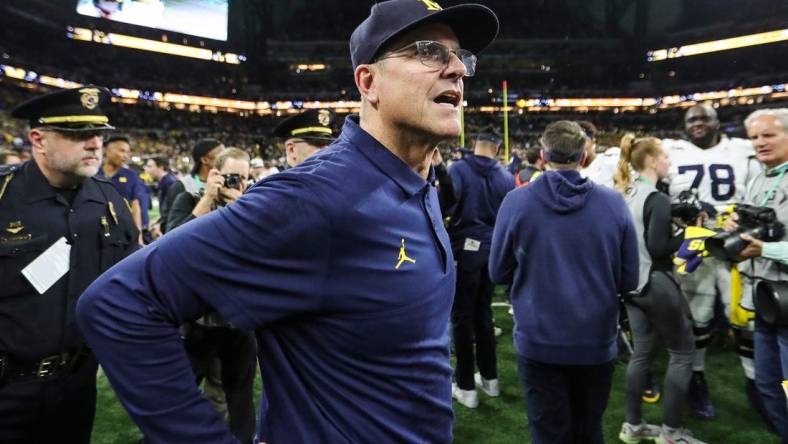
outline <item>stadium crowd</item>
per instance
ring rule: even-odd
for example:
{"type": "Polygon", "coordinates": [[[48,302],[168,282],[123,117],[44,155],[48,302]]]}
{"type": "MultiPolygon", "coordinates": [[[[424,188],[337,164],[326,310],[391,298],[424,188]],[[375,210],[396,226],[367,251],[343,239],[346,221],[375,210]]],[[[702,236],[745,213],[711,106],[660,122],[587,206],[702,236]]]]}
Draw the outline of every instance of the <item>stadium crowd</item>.
{"type": "MultiPolygon", "coordinates": [[[[52,91],[5,79],[0,82],[0,262],[4,290],[0,303],[0,328],[14,333],[0,339],[0,442],[42,443],[64,433],[68,442],[89,443],[96,401],[96,374],[99,364],[147,442],[451,442],[455,407],[472,409],[501,394],[491,302],[496,285],[505,286],[511,310],[518,370],[532,442],[540,444],[603,443],[602,422],[621,348],[630,352],[626,376],[626,408],[618,438],[625,443],[705,444],[683,425],[687,412],[711,421],[716,417],[704,354],[719,317],[734,337],[742,370],[741,389],[767,429],[787,442],[788,309],[781,300],[788,264],[788,186],[781,181],[788,170],[788,109],[756,104],[715,108],[707,104],[657,112],[512,113],[504,135],[500,115],[468,112],[459,128],[463,78],[475,74],[475,55],[496,38],[499,20],[487,7],[433,8],[430,1],[393,0],[377,4],[349,38],[356,85],[362,100],[360,115],[336,115],[326,108],[268,117],[111,102],[112,92],[98,85],[52,91]],[[661,399],[664,409],[660,424],[646,423],[641,406],[661,399]],[[660,345],[670,353],[664,380],[652,371],[652,358],[660,345]],[[265,395],[258,412],[252,401],[258,359],[265,395]]],[[[295,12],[307,18],[338,13],[305,6],[295,12]]],[[[226,79],[208,88],[221,93],[238,86],[226,79]]],[[[290,31],[304,39],[309,29],[290,31]]]]}

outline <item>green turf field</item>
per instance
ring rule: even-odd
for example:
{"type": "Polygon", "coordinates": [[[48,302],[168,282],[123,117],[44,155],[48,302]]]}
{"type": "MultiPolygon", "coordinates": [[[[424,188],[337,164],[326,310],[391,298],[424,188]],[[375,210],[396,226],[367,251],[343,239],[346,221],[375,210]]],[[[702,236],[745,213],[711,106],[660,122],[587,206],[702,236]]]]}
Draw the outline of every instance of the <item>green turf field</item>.
{"type": "MultiPolygon", "coordinates": [[[[512,320],[504,308],[495,308],[496,323],[505,331],[499,339],[498,348],[499,376],[502,390],[501,398],[490,399],[480,393],[480,408],[471,410],[455,403],[455,442],[462,444],[490,443],[501,444],[521,444],[530,442],[525,419],[522,395],[519,385],[511,336],[512,320]]],[[[707,365],[710,370],[707,377],[718,414],[718,420],[708,422],[688,418],[686,426],[695,432],[695,436],[711,444],[765,444],[778,443],[778,439],[766,432],[755,413],[749,409],[744,393],[744,377],[737,357],[730,349],[726,349],[719,343],[709,352],[707,365]]],[[[103,444],[135,444],[140,436],[138,431],[116,399],[105,378],[101,377],[99,383],[99,396],[93,442],[103,444]]],[[[604,423],[606,440],[610,443],[620,442],[617,435],[624,416],[623,377],[625,368],[623,364],[617,367],[614,379],[614,384],[604,423]]],[[[661,403],[644,407],[645,418],[648,422],[659,423],[661,415],[661,403]]],[[[660,375],[664,373],[664,356],[660,356],[655,374],[660,375]]]]}

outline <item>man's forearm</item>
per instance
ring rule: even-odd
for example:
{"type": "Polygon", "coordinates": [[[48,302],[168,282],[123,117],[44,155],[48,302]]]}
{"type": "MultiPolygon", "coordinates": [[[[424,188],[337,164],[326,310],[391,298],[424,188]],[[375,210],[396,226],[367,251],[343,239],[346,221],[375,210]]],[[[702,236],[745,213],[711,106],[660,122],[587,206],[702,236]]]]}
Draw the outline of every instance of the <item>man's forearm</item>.
{"type": "Polygon", "coordinates": [[[788,265],[788,242],[783,241],[781,242],[767,242],[763,244],[762,253],[763,258],[779,262],[785,265],[788,265]]]}

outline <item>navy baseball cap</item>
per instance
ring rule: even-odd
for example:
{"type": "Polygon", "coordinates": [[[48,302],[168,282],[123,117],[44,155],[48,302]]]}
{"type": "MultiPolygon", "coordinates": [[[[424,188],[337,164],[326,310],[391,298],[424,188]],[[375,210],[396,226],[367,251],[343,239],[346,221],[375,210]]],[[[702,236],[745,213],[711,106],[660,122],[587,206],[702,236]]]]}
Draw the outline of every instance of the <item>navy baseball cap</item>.
{"type": "Polygon", "coordinates": [[[374,5],[369,16],[354,31],[350,40],[350,51],[354,71],[359,65],[371,63],[382,47],[398,36],[420,25],[430,23],[442,23],[448,25],[456,35],[462,48],[477,54],[489,45],[497,35],[499,26],[498,19],[494,12],[485,6],[477,4],[467,4],[444,8],[434,1],[426,0],[389,0],[374,5]]]}

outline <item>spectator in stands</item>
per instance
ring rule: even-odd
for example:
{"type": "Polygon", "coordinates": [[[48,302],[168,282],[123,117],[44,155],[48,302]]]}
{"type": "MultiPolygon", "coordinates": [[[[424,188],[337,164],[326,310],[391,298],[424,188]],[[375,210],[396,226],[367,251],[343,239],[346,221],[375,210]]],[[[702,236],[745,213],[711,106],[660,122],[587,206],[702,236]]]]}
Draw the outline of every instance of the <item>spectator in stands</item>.
{"type": "Polygon", "coordinates": [[[502,141],[499,133],[492,127],[486,127],[477,134],[473,153],[453,163],[449,169],[454,194],[457,201],[448,229],[457,268],[457,281],[452,316],[453,335],[456,359],[455,380],[452,393],[459,403],[469,408],[476,408],[478,404],[477,386],[490,397],[500,396],[497,368],[496,349],[491,302],[494,286],[489,277],[488,263],[492,233],[499,207],[507,193],[515,187],[513,176],[503,168],[497,158],[502,141]],[[474,374],[474,367],[478,367],[479,373],[474,374]]]}
{"type": "Polygon", "coordinates": [[[83,295],[77,308],[79,325],[95,352],[121,401],[152,442],[230,442],[232,438],[194,386],[177,330],[179,324],[215,309],[237,328],[256,328],[268,409],[261,419],[263,442],[349,442],[446,443],[452,440],[451,376],[448,325],[454,285],[453,257],[431,179],[430,159],[438,141],[459,137],[463,78],[476,72],[476,57],[496,36],[499,22],[493,12],[482,5],[461,5],[439,9],[431,1],[391,0],[375,4],[369,17],[352,33],[350,47],[355,82],[362,101],[360,116],[348,116],[335,145],[313,155],[298,166],[262,181],[234,203],[182,226],[105,274],[83,295]]]}
{"type": "MultiPolygon", "coordinates": [[[[198,384],[213,371],[214,362],[218,357],[220,372],[219,382],[225,396],[230,429],[241,442],[250,442],[254,433],[255,417],[253,399],[256,347],[253,333],[235,328],[216,312],[211,312],[186,327],[185,344],[198,384]]],[[[237,148],[225,148],[216,158],[207,178],[204,190],[199,197],[185,191],[176,197],[171,210],[171,230],[196,218],[202,217],[218,208],[232,204],[246,191],[250,167],[249,154],[237,148]]]]}
{"type": "Polygon", "coordinates": [[[631,216],[621,195],[581,177],[577,170],[584,160],[587,138],[580,125],[569,121],[557,121],[547,126],[542,137],[542,156],[548,164],[548,171],[532,184],[509,193],[501,205],[493,235],[490,257],[490,274],[494,282],[512,285],[511,292],[515,321],[514,337],[520,375],[523,386],[532,438],[534,444],[571,443],[603,443],[602,417],[607,405],[617,353],[619,295],[634,290],[638,280],[638,259],[637,238],[631,216]]]}
{"type": "Polygon", "coordinates": [[[186,190],[192,194],[197,194],[204,189],[208,174],[213,165],[215,158],[225,147],[219,140],[211,138],[206,138],[198,141],[193,147],[192,152],[193,165],[190,174],[183,177],[169,188],[165,201],[165,206],[169,209],[166,217],[162,213],[161,227],[162,233],[168,232],[170,228],[170,217],[169,212],[172,208],[175,198],[186,190]]]}
{"type": "Polygon", "coordinates": [[[288,118],[281,122],[274,130],[273,136],[284,140],[285,151],[288,165],[294,167],[304,162],[307,158],[328,145],[333,141],[334,135],[330,125],[333,119],[333,113],[328,110],[320,110],[312,109],[288,118]]]}
{"type": "Polygon", "coordinates": [[[162,215],[168,214],[169,208],[167,207],[166,196],[170,188],[177,180],[176,176],[170,171],[170,165],[169,158],[164,156],[155,156],[147,160],[145,166],[145,170],[157,184],[157,195],[160,217],[159,222],[154,224],[151,228],[152,235],[154,231],[161,235],[161,225],[162,215]]]}
{"type": "Polygon", "coordinates": [[[6,150],[0,150],[0,165],[11,165],[21,163],[21,160],[18,153],[14,151],[6,150]]]}

